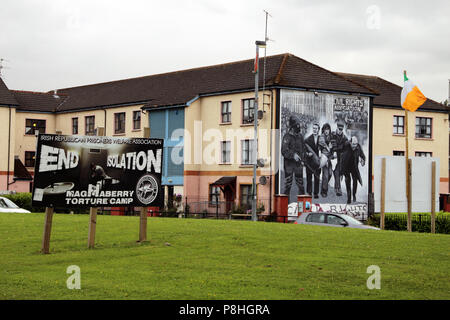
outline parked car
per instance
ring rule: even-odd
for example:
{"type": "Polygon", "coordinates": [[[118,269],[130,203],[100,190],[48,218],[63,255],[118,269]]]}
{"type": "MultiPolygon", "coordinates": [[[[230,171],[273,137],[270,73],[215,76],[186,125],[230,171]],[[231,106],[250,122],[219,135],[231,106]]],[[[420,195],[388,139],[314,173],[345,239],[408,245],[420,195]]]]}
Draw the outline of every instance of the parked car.
{"type": "Polygon", "coordinates": [[[7,213],[11,212],[18,213],[30,213],[30,211],[18,207],[15,203],[8,199],[4,197],[0,197],[0,213],[7,213]]]}
{"type": "Polygon", "coordinates": [[[379,230],[381,229],[371,226],[365,225],[361,222],[350,216],[345,214],[341,214],[325,212],[309,212],[307,213],[303,213],[296,219],[295,224],[302,224],[323,226],[338,227],[346,227],[351,228],[366,229],[379,230]]]}

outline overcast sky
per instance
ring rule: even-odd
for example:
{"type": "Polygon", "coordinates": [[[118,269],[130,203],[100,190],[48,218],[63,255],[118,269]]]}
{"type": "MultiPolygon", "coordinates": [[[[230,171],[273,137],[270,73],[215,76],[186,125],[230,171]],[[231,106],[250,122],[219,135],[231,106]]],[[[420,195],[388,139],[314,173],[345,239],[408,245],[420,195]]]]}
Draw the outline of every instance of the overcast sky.
{"type": "Polygon", "coordinates": [[[384,1],[363,1],[237,0],[166,0],[162,1],[142,0],[115,1],[111,0],[0,0],[0,58],[6,59],[3,78],[10,89],[42,91],[135,77],[254,58],[255,52],[254,40],[264,40],[265,10],[269,11],[268,38],[275,40],[268,43],[267,56],[288,52],[333,71],[376,75],[403,86],[403,70],[407,70],[409,76],[427,97],[440,102],[448,97],[450,69],[450,1],[384,1]]]}

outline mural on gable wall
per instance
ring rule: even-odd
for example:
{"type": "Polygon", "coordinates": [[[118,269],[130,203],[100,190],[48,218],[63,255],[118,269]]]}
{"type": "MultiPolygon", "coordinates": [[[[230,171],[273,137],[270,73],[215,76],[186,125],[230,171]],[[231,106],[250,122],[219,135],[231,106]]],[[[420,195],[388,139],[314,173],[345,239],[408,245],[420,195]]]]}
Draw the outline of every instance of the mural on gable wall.
{"type": "Polygon", "coordinates": [[[312,211],[325,211],[344,212],[360,219],[365,219],[367,215],[369,172],[368,168],[369,144],[369,98],[356,96],[288,90],[281,90],[280,103],[280,127],[279,194],[289,194],[289,203],[297,202],[297,195],[308,194],[312,196],[312,211]]]}

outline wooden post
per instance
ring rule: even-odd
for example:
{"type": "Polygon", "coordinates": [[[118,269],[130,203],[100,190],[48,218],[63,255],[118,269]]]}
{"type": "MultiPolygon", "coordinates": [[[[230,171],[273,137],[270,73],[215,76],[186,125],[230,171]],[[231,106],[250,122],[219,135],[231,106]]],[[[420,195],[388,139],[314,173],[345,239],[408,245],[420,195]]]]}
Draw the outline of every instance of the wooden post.
{"type": "MultiPolygon", "coordinates": [[[[140,221],[139,238],[139,242],[142,242],[147,241],[147,219],[148,207],[141,207],[140,216],[140,221]]],[[[144,138],[150,138],[150,128],[146,127],[144,127],[144,138]]]]}
{"type": "Polygon", "coordinates": [[[432,163],[432,175],[431,184],[432,182],[431,191],[431,233],[435,233],[435,208],[436,188],[436,163],[434,160],[432,163]]]}
{"type": "Polygon", "coordinates": [[[407,188],[408,202],[407,207],[408,205],[408,213],[407,230],[412,233],[412,211],[411,209],[412,205],[412,201],[411,182],[412,160],[410,159],[409,159],[408,158],[407,167],[407,188]]]}
{"type": "Polygon", "coordinates": [[[51,234],[52,220],[54,209],[53,207],[46,207],[45,212],[45,219],[43,236],[41,253],[45,254],[49,254],[50,238],[51,234]]]}
{"type": "Polygon", "coordinates": [[[139,242],[142,242],[147,241],[147,216],[148,208],[146,207],[142,207],[140,213],[140,227],[139,238],[139,242]]]}
{"type": "Polygon", "coordinates": [[[97,208],[91,207],[90,210],[89,232],[88,239],[88,248],[94,248],[95,246],[96,223],[97,221],[97,208]]]}
{"type": "Polygon", "coordinates": [[[382,164],[381,183],[381,190],[380,209],[380,229],[384,230],[385,226],[385,202],[386,186],[386,182],[385,178],[386,174],[386,158],[382,158],[382,164]]]}

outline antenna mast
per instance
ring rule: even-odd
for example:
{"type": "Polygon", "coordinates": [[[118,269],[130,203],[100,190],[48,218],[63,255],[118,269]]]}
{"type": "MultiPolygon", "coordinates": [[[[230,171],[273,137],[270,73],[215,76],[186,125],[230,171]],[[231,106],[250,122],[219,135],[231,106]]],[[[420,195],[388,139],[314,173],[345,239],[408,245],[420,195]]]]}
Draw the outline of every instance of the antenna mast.
{"type": "Polygon", "coordinates": [[[5,62],[9,62],[9,61],[3,58],[0,58],[0,78],[3,78],[2,70],[5,69],[9,69],[9,68],[4,66],[3,63],[5,62]]]}
{"type": "MultiPolygon", "coordinates": [[[[265,95],[266,71],[266,52],[267,46],[265,46],[264,49],[264,60],[263,79],[263,86],[262,90],[263,94],[263,105],[262,103],[263,108],[263,112],[264,112],[265,100],[265,95]]],[[[264,40],[266,43],[270,40],[267,35],[268,18],[269,16],[272,17],[269,13],[268,11],[264,10],[263,11],[265,14],[265,36],[264,40]]]]}

